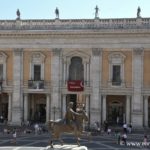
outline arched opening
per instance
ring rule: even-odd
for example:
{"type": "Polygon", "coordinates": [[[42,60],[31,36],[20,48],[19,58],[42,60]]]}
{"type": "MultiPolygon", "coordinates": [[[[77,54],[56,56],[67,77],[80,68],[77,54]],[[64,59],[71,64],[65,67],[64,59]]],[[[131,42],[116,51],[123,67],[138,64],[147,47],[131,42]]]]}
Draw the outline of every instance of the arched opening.
{"type": "Polygon", "coordinates": [[[125,121],[125,96],[108,96],[107,99],[107,119],[109,123],[109,124],[114,125],[122,125],[125,121]]]}
{"type": "Polygon", "coordinates": [[[70,66],[69,67],[69,80],[84,80],[84,68],[82,62],[82,58],[75,56],[77,57],[72,57],[70,66]]]}

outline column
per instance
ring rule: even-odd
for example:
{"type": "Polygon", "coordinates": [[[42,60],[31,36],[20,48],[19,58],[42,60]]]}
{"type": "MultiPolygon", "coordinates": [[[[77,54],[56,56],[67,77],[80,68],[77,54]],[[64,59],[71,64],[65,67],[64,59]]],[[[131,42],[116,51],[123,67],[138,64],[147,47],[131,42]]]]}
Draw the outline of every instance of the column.
{"type": "Polygon", "coordinates": [[[148,127],[148,96],[144,96],[144,126],[147,127],[148,127]]]}
{"type": "Polygon", "coordinates": [[[8,122],[10,123],[12,119],[12,114],[11,116],[12,112],[12,93],[8,93],[8,97],[9,95],[8,100],[8,122]]]}
{"type": "Polygon", "coordinates": [[[130,116],[131,116],[130,105],[130,97],[132,96],[127,95],[126,98],[126,123],[129,124],[131,123],[130,116]]]}
{"type": "MultiPolygon", "coordinates": [[[[87,80],[87,71],[86,68],[87,70],[86,65],[86,61],[83,61],[84,65],[84,81],[88,81],[87,80]]],[[[86,82],[84,82],[84,83],[85,83],[86,82]]]]}
{"type": "Polygon", "coordinates": [[[29,112],[28,105],[28,94],[26,92],[24,95],[24,122],[28,123],[27,122],[28,120],[28,110],[29,112]]]}
{"type": "Polygon", "coordinates": [[[34,95],[32,93],[31,98],[31,108],[32,110],[31,119],[34,119],[35,108],[34,105],[35,104],[34,95]]]}
{"type": "Polygon", "coordinates": [[[21,125],[21,124],[23,117],[23,102],[22,87],[21,87],[23,79],[22,72],[23,74],[23,50],[21,49],[14,49],[13,56],[13,87],[12,104],[12,120],[11,124],[16,125],[21,125]]]}
{"type": "Polygon", "coordinates": [[[64,82],[63,80],[64,86],[66,82],[66,63],[64,59],[63,66],[63,78],[64,82]]]}
{"type": "Polygon", "coordinates": [[[90,85],[89,80],[90,82],[89,77],[89,73],[90,75],[89,68],[89,64],[88,62],[86,66],[87,68],[87,79],[88,85],[90,85]]]}
{"type": "Polygon", "coordinates": [[[95,123],[93,122],[98,121],[101,125],[101,100],[100,89],[101,73],[102,61],[101,63],[102,57],[102,49],[101,49],[96,48],[92,49],[91,66],[90,74],[91,76],[92,89],[90,108],[90,114],[91,112],[90,119],[91,123],[95,123]]]}
{"type": "Polygon", "coordinates": [[[132,107],[132,122],[134,127],[142,127],[143,125],[143,102],[142,93],[143,77],[143,49],[141,48],[137,48],[133,50],[133,57],[132,66],[133,70],[132,72],[133,76],[132,74],[133,80],[133,90],[132,107]]]}
{"type": "Polygon", "coordinates": [[[102,116],[103,114],[102,118],[102,122],[103,124],[105,120],[106,122],[106,95],[101,96],[103,97],[103,101],[102,110],[102,116]]]}
{"type": "Polygon", "coordinates": [[[47,123],[50,119],[50,95],[48,93],[46,96],[46,121],[47,123]]]}
{"type": "Polygon", "coordinates": [[[62,117],[64,117],[66,112],[66,96],[67,95],[63,94],[62,105],[62,117]]]}
{"type": "Polygon", "coordinates": [[[89,118],[89,95],[86,95],[86,103],[85,108],[86,112],[88,115],[89,118]]]}

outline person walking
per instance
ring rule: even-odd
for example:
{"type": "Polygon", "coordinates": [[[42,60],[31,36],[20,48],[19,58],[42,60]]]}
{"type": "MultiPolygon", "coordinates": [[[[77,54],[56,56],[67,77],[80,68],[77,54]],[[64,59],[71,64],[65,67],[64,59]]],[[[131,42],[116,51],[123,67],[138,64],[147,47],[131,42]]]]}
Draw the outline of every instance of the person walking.
{"type": "Polygon", "coordinates": [[[12,143],[16,145],[17,143],[16,139],[17,137],[17,133],[16,128],[14,128],[12,133],[13,139],[12,138],[12,143]]]}

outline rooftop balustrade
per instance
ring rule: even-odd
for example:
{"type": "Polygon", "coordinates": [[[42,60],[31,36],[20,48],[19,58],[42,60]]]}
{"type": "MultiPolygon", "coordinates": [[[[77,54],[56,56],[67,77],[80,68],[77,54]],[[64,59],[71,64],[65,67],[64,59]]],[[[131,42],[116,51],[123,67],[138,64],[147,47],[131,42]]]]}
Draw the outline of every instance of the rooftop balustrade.
{"type": "Polygon", "coordinates": [[[0,30],[60,30],[83,29],[81,30],[86,29],[135,29],[139,28],[143,29],[146,28],[150,28],[150,18],[129,18],[111,19],[101,19],[97,18],[99,19],[55,19],[51,20],[45,19],[40,19],[34,20],[36,19],[30,20],[0,20],[0,30]]]}

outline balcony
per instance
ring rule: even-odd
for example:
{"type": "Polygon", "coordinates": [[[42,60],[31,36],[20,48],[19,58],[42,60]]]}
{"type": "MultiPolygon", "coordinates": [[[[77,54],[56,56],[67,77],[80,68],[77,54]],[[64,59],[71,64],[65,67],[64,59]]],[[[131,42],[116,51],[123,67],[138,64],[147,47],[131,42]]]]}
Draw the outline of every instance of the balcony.
{"type": "Polygon", "coordinates": [[[45,87],[44,80],[36,81],[32,80],[28,80],[28,88],[31,89],[36,89],[37,90],[46,88],[45,87]]]}
{"type": "Polygon", "coordinates": [[[100,84],[100,88],[102,93],[106,93],[111,95],[115,94],[119,94],[118,93],[122,95],[124,95],[131,94],[133,91],[133,87],[132,83],[133,84],[132,82],[124,81],[117,82],[113,82],[109,80],[110,81],[102,81],[100,84]]]}

